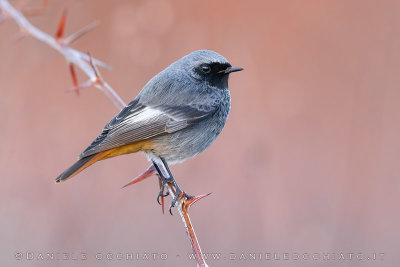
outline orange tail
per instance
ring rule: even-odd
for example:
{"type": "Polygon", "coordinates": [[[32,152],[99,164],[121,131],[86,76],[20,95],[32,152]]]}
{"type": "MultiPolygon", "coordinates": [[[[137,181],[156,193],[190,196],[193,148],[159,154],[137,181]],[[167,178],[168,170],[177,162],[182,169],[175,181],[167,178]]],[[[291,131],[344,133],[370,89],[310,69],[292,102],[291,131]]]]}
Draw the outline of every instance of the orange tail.
{"type": "Polygon", "coordinates": [[[67,180],[67,179],[71,178],[86,168],[93,164],[97,161],[103,159],[106,155],[104,154],[108,154],[107,151],[106,151],[91,155],[87,157],[80,159],[69,168],[56,178],[56,183],[67,180]]]}
{"type": "Polygon", "coordinates": [[[56,178],[56,183],[67,180],[67,179],[71,178],[86,168],[98,161],[112,157],[124,154],[134,153],[142,150],[146,150],[151,148],[151,141],[147,140],[145,141],[139,142],[126,145],[114,148],[85,157],[78,160],[78,161],[56,178]]]}

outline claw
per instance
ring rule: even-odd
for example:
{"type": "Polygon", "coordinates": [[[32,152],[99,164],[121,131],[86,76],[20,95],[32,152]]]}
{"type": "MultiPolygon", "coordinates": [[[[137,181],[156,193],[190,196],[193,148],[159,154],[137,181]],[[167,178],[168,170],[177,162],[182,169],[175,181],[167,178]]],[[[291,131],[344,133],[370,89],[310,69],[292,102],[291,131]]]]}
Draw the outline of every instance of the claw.
{"type": "MultiPolygon", "coordinates": [[[[165,204],[164,197],[165,197],[169,195],[169,192],[166,192],[164,195],[162,191],[161,190],[157,198],[157,200],[158,204],[162,206],[162,212],[164,215],[164,205],[165,207],[164,202],[165,204]],[[161,202],[160,200],[161,198],[161,202]]],[[[164,188],[160,189],[163,190],[163,189],[164,188]]]]}
{"type": "Polygon", "coordinates": [[[176,195],[173,199],[170,205],[169,209],[169,213],[172,215],[173,215],[172,212],[172,208],[175,207],[175,206],[178,201],[178,197],[180,196],[176,195]]]}
{"type": "Polygon", "coordinates": [[[165,184],[168,182],[166,182],[161,179],[159,179],[160,189],[159,193],[157,197],[157,202],[161,205],[163,204],[160,201],[160,197],[161,199],[162,202],[163,200],[163,198],[169,195],[169,194],[168,190],[164,195],[165,184]]]}
{"type": "MultiPolygon", "coordinates": [[[[165,197],[161,196],[161,200],[162,212],[164,215],[164,204],[165,200],[164,202],[164,198],[165,197]]],[[[159,184],[160,190],[162,187],[162,182],[160,176],[159,178],[159,184]]],[[[158,199],[157,200],[158,202],[158,199]]]]}
{"type": "Polygon", "coordinates": [[[168,193],[164,194],[164,189],[167,184],[168,186],[168,192],[170,191],[174,196],[171,203],[169,207],[169,212],[172,216],[172,208],[176,206],[178,202],[181,206],[186,200],[188,204],[188,207],[195,202],[200,199],[207,195],[196,197],[189,195],[182,191],[176,182],[171,171],[168,166],[167,162],[164,158],[160,157],[162,164],[153,160],[153,165],[158,174],[159,178],[160,189],[159,193],[157,197],[157,201],[162,207],[164,213],[164,197],[168,195],[168,193]]]}
{"type": "Polygon", "coordinates": [[[163,197],[164,197],[162,193],[159,193],[157,197],[157,201],[159,205],[162,205],[163,200],[164,201],[163,197]],[[161,197],[161,202],[160,200],[161,197]]]}

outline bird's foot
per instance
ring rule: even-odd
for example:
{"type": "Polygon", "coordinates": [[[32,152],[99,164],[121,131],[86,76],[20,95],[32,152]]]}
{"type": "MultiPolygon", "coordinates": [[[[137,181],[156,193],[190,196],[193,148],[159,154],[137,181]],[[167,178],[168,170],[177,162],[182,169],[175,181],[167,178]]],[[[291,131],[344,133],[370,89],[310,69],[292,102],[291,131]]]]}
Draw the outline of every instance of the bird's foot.
{"type": "Polygon", "coordinates": [[[179,199],[185,198],[185,200],[187,200],[195,198],[196,197],[191,195],[184,193],[186,192],[182,192],[179,188],[180,192],[180,193],[177,192],[170,205],[169,210],[170,214],[173,215],[172,212],[172,208],[176,206],[176,205],[179,201],[179,199]]]}
{"type": "Polygon", "coordinates": [[[163,198],[169,195],[168,189],[164,194],[165,189],[166,189],[165,187],[168,183],[169,182],[168,179],[164,179],[160,178],[160,190],[157,197],[157,202],[161,205],[163,205],[163,198]],[[161,202],[160,200],[161,198],[161,202]]]}
{"type": "Polygon", "coordinates": [[[162,207],[164,213],[164,197],[169,195],[169,189],[173,194],[174,196],[169,208],[170,213],[172,216],[172,208],[176,206],[176,205],[181,199],[186,200],[193,199],[194,196],[189,195],[182,191],[178,185],[171,172],[165,159],[160,158],[162,163],[153,161],[153,165],[157,172],[159,177],[160,190],[157,197],[157,201],[162,207]],[[167,185],[169,187],[166,193],[163,193],[167,185]]]}

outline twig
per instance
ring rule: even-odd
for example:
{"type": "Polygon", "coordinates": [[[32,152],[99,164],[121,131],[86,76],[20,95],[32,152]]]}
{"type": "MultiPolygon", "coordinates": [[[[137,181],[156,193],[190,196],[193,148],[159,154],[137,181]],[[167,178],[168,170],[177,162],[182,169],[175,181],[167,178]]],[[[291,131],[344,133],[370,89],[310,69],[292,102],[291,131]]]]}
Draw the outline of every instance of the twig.
{"type": "MultiPolygon", "coordinates": [[[[176,206],[180,214],[186,229],[187,234],[191,242],[192,250],[194,251],[197,263],[197,266],[201,266],[204,267],[208,266],[204,259],[199,242],[198,241],[193,227],[189,215],[189,209],[194,203],[207,196],[211,194],[211,193],[206,194],[187,199],[184,191],[179,197],[179,204],[176,206]]],[[[175,191],[173,186],[169,185],[168,188],[170,195],[173,197],[172,191],[175,191]]]]}
{"type": "MultiPolygon", "coordinates": [[[[59,38],[55,38],[39,29],[31,24],[18,9],[14,8],[7,0],[0,0],[0,8],[2,9],[4,18],[12,18],[17,23],[20,28],[20,30],[38,40],[48,45],[63,55],[68,62],[74,64],[84,72],[88,76],[90,80],[95,80],[96,77],[87,55],[68,46],[68,44],[59,38]]],[[[99,83],[93,84],[107,96],[118,109],[123,109],[126,105],[122,99],[118,95],[105,81],[103,84],[99,83]]],[[[107,65],[98,60],[94,59],[94,64],[105,68],[107,65]]],[[[56,32],[59,34],[64,28],[60,29],[56,32]]],[[[61,20],[65,20],[64,16],[61,20]]],[[[73,37],[72,40],[76,40],[73,37]]]]}
{"type": "MultiPolygon", "coordinates": [[[[57,51],[64,56],[69,65],[70,70],[74,86],[74,90],[79,94],[79,89],[93,85],[102,91],[119,110],[123,109],[126,105],[116,92],[112,88],[101,76],[96,66],[107,67],[109,66],[100,61],[92,58],[91,56],[69,47],[71,43],[95,27],[98,23],[92,23],[66,38],[63,38],[66,20],[66,12],[64,12],[62,17],[55,37],[44,32],[31,24],[25,17],[21,11],[14,7],[6,0],[0,0],[0,8],[2,12],[0,15],[0,23],[9,18],[13,19],[18,25],[21,32],[34,38],[46,44],[57,51]],[[76,66],[84,72],[90,80],[80,85],[78,84],[74,66],[76,66]]],[[[178,196],[179,200],[176,207],[182,219],[196,259],[197,265],[203,267],[208,266],[204,260],[202,252],[188,213],[192,204],[209,195],[202,195],[187,199],[184,192],[178,196]]],[[[151,165],[147,170],[124,187],[140,181],[155,174],[155,170],[151,165]]],[[[167,187],[170,196],[174,199],[176,192],[174,185],[168,183],[167,187]]],[[[162,197],[162,204],[164,202],[162,197]]]]}
{"type": "MultiPolygon", "coordinates": [[[[186,232],[190,240],[193,252],[194,252],[197,263],[197,266],[205,267],[208,266],[205,261],[198,241],[193,227],[189,215],[189,210],[192,205],[199,200],[211,194],[211,193],[194,197],[189,199],[185,198],[187,197],[184,191],[178,198],[179,200],[176,206],[177,209],[185,226],[186,232]]],[[[138,176],[131,180],[132,181],[122,187],[124,188],[128,186],[139,182],[157,173],[153,165],[150,165],[147,170],[138,176]]],[[[166,185],[170,196],[173,200],[176,194],[176,190],[171,182],[166,185]]],[[[162,196],[161,198],[162,204],[162,209],[164,213],[164,201],[162,196]]]]}

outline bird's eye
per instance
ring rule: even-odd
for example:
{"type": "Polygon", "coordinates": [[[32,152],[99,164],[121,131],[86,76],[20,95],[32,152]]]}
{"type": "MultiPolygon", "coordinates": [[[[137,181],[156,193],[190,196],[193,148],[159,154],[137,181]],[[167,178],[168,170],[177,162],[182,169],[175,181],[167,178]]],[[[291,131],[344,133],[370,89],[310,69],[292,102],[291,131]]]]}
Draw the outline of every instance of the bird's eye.
{"type": "Polygon", "coordinates": [[[207,74],[211,72],[211,66],[208,64],[202,64],[200,67],[202,71],[203,72],[207,74]]]}

